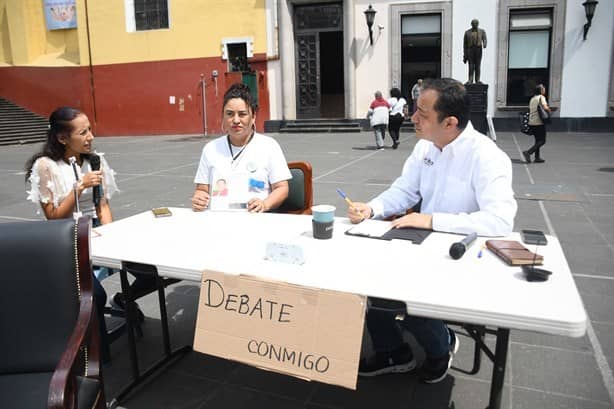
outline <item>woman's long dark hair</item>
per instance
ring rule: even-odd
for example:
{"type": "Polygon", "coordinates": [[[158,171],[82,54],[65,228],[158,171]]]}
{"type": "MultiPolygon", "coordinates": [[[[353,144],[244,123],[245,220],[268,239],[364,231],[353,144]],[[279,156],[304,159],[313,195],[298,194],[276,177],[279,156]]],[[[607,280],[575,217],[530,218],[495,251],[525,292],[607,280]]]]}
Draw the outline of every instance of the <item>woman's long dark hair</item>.
{"type": "Polygon", "coordinates": [[[44,156],[56,161],[62,158],[65,152],[66,147],[60,142],[60,138],[69,136],[73,129],[71,121],[83,113],[77,109],[69,107],[60,107],[53,112],[49,118],[49,128],[47,132],[47,139],[41,151],[35,154],[27,161],[25,166],[26,174],[25,178],[27,182],[32,172],[32,166],[36,160],[44,156]]]}

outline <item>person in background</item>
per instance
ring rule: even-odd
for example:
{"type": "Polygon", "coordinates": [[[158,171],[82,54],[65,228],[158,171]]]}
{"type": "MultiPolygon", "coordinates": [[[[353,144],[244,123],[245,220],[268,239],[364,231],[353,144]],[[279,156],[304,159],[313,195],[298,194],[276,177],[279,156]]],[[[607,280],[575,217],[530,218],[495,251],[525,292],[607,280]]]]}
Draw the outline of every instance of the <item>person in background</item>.
{"type": "Polygon", "coordinates": [[[370,119],[370,124],[373,129],[376,143],[376,149],[384,150],[384,141],[386,129],[389,119],[390,104],[383,98],[381,91],[377,90],[374,94],[375,98],[371,103],[367,114],[367,118],[370,119]]]}
{"type": "Polygon", "coordinates": [[[535,163],[541,163],[545,162],[540,153],[540,149],[546,142],[546,127],[539,115],[538,109],[538,105],[542,105],[543,109],[550,113],[552,112],[551,108],[548,105],[545,97],[546,89],[542,84],[538,84],[535,88],[533,97],[529,100],[529,124],[532,135],[534,135],[535,142],[533,146],[527,150],[522,152],[526,163],[531,163],[531,155],[535,154],[535,163]]]}
{"type": "Polygon", "coordinates": [[[224,95],[222,115],[222,128],[227,134],[212,141],[204,146],[194,182],[196,186],[192,199],[192,210],[201,211],[209,207],[211,195],[210,189],[212,181],[219,179],[218,175],[225,175],[229,195],[238,188],[252,195],[247,204],[247,211],[252,212],[266,212],[279,207],[288,195],[288,180],[292,177],[282,150],[278,143],[270,137],[255,132],[255,106],[249,89],[245,84],[237,83],[230,86],[224,95]],[[245,186],[232,185],[232,175],[248,175],[245,186]]]}
{"type": "Polygon", "coordinates": [[[393,143],[392,148],[397,149],[399,145],[400,128],[404,120],[404,110],[407,103],[405,99],[401,95],[400,89],[395,87],[390,90],[390,97],[387,102],[391,106],[389,114],[388,129],[393,143]]]}
{"type": "Polygon", "coordinates": [[[417,108],[417,103],[420,93],[421,88],[423,81],[422,79],[418,79],[416,83],[413,86],[411,90],[411,94],[413,105],[412,115],[416,112],[417,108]]]}
{"type": "MultiPolygon", "coordinates": [[[[512,168],[510,158],[487,137],[473,129],[469,119],[469,97],[464,86],[452,78],[425,80],[418,101],[418,109],[412,117],[418,141],[403,167],[402,173],[389,188],[368,203],[354,202],[347,212],[352,224],[370,218],[385,218],[404,213],[422,200],[421,210],[395,219],[390,225],[394,228],[411,227],[451,233],[468,234],[474,232],[484,236],[506,236],[512,232],[517,207],[512,186],[512,168]]],[[[445,378],[459,344],[455,333],[440,320],[406,315],[402,321],[396,321],[396,313],[375,308],[368,308],[366,322],[376,352],[374,358],[360,361],[359,375],[370,376],[412,370],[416,365],[411,349],[403,340],[400,326],[412,333],[425,351],[426,357],[418,376],[426,383],[436,383],[445,378]]],[[[374,307],[381,305],[383,300],[371,297],[368,302],[374,307]]]]}

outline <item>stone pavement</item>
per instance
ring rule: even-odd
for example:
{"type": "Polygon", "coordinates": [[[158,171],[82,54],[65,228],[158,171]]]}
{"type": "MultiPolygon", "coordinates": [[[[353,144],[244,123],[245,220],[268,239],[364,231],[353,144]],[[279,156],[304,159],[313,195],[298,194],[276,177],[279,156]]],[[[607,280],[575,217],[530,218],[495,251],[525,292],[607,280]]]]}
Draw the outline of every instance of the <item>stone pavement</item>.
{"type": "MultiPolygon", "coordinates": [[[[560,238],[590,319],[587,335],[576,339],[512,330],[502,407],[508,409],[549,409],[562,408],[597,409],[614,408],[614,382],[611,369],[614,365],[614,275],[614,132],[609,133],[551,133],[542,151],[547,163],[526,165],[521,159],[521,152],[530,145],[530,137],[517,133],[499,133],[497,143],[513,160],[514,188],[520,205],[514,229],[530,228],[541,229],[560,238]]],[[[121,406],[125,408],[329,408],[422,408],[473,409],[486,407],[492,366],[486,357],[480,372],[473,377],[453,370],[444,381],[434,386],[418,383],[413,374],[393,375],[359,380],[357,391],[297,379],[197,353],[191,351],[132,394],[121,406]]],[[[96,144],[116,171],[121,192],[111,201],[115,220],[158,206],[189,207],[200,150],[207,139],[199,136],[96,138],[96,144]]],[[[308,160],[314,167],[314,203],[329,203],[338,206],[337,215],[345,215],[345,206],[334,189],[341,188],[355,201],[365,201],[383,190],[399,175],[404,161],[416,141],[412,133],[403,134],[399,150],[375,151],[373,137],[369,131],[355,134],[271,134],[280,142],[288,160],[308,160]]],[[[0,151],[0,222],[38,218],[35,206],[27,204],[22,169],[26,160],[40,145],[5,146],[0,151]]],[[[166,289],[172,345],[192,344],[198,289],[194,283],[181,282],[166,289]]],[[[143,367],[161,354],[157,299],[151,295],[138,301],[147,318],[143,327],[145,336],[137,342],[143,367]]],[[[112,398],[131,377],[125,336],[111,346],[112,363],[104,368],[107,398],[112,398]]],[[[468,370],[472,363],[472,344],[466,336],[460,336],[461,347],[454,365],[468,370]]],[[[120,287],[117,273],[103,282],[110,296],[120,287]]]]}

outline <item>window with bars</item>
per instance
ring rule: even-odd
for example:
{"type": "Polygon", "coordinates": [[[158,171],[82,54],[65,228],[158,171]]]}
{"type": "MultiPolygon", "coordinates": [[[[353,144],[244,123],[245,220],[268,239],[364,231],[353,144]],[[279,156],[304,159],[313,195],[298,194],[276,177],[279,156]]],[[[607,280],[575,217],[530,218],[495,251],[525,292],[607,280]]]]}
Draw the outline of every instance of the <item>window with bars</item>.
{"type": "Polygon", "coordinates": [[[139,31],[147,30],[164,29],[169,28],[168,7],[168,0],[134,0],[134,13],[136,30],[139,31]]]}

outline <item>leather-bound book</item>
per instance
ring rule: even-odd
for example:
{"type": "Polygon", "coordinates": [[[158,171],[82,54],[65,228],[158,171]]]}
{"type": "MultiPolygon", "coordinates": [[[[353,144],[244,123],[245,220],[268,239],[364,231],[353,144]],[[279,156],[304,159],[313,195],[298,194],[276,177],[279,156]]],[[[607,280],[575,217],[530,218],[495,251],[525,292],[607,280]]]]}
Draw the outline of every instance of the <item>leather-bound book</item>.
{"type": "Polygon", "coordinates": [[[508,264],[511,265],[543,265],[543,256],[537,254],[524,247],[520,242],[511,240],[486,240],[486,247],[498,256],[508,264]]]}

